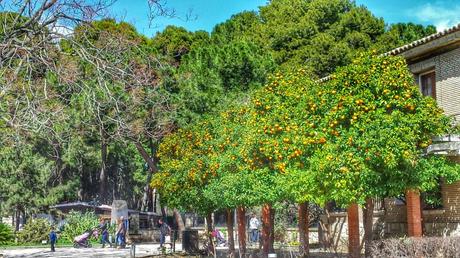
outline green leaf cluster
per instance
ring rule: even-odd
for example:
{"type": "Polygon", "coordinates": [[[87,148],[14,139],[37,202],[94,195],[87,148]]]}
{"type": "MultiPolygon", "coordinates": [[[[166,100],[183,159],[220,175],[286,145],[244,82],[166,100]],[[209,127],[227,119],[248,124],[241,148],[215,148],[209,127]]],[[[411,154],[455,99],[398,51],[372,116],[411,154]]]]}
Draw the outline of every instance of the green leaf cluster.
{"type": "Polygon", "coordinates": [[[67,242],[72,243],[74,238],[88,230],[95,229],[98,225],[98,217],[92,212],[80,213],[82,212],[71,211],[65,218],[65,223],[61,232],[60,233],[60,238],[67,242]]]}
{"type": "Polygon", "coordinates": [[[0,246],[2,245],[6,245],[10,243],[14,240],[14,236],[13,231],[10,226],[4,223],[0,223],[0,246]]]}
{"type": "Polygon", "coordinates": [[[49,241],[49,234],[51,230],[51,225],[47,219],[42,219],[38,218],[36,219],[32,219],[27,222],[22,230],[17,232],[17,238],[20,243],[28,243],[41,244],[42,241],[49,241]]]}

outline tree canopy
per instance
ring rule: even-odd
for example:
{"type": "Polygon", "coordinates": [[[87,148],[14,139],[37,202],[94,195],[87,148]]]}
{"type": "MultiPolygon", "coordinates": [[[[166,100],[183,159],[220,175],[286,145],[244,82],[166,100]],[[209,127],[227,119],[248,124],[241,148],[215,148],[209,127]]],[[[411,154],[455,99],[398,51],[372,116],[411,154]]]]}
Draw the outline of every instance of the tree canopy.
{"type": "Polygon", "coordinates": [[[133,25],[104,15],[104,1],[80,1],[78,6],[67,0],[57,0],[47,5],[40,1],[15,1],[16,5],[0,2],[0,142],[0,183],[9,186],[0,190],[1,210],[9,213],[14,209],[42,209],[60,201],[95,200],[108,203],[115,198],[126,198],[131,208],[146,208],[146,198],[152,194],[149,186],[153,172],[153,185],[162,189],[168,205],[205,212],[215,209],[272,202],[283,199],[299,201],[334,199],[361,201],[365,197],[354,193],[380,181],[385,187],[376,187],[372,195],[395,194],[405,184],[426,189],[433,185],[434,177],[452,175],[452,167],[446,165],[436,171],[434,167],[445,163],[442,159],[418,157],[432,135],[444,130],[445,123],[433,102],[421,97],[414,88],[402,61],[371,58],[356,59],[362,66],[350,66],[337,71],[335,77],[319,86],[314,80],[350,63],[362,51],[372,49],[380,53],[435,32],[435,27],[409,23],[387,24],[364,7],[347,0],[271,0],[257,11],[238,13],[209,32],[201,31],[192,32],[180,27],[170,26],[150,38],[137,32],[133,25]],[[419,175],[407,181],[402,180],[407,173],[419,175]],[[336,157],[341,152],[351,154],[354,158],[336,157]],[[375,66],[375,75],[363,73],[375,66]],[[379,158],[367,161],[369,153],[379,158]],[[327,186],[318,183],[326,180],[332,184],[327,186]],[[368,89],[369,84],[375,86],[375,92],[368,89]],[[332,155],[334,160],[320,159],[332,155]],[[415,128],[422,133],[416,134],[410,128],[415,128]],[[321,173],[327,167],[331,172],[321,173]]]}

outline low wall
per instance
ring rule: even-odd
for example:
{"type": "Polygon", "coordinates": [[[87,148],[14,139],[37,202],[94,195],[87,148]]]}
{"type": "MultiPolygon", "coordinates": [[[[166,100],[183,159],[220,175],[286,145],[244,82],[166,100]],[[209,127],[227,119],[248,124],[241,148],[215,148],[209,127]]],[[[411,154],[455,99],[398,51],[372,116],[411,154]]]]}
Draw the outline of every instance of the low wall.
{"type": "MultiPolygon", "coordinates": [[[[130,234],[129,237],[132,240],[136,242],[159,242],[160,235],[158,229],[140,229],[137,234],[130,234]]],[[[285,237],[284,241],[287,243],[298,243],[299,239],[298,228],[287,228],[285,231],[285,237]]],[[[315,244],[319,243],[319,236],[317,228],[309,228],[309,240],[311,244],[315,244]]],[[[197,230],[199,234],[200,238],[204,238],[207,230],[203,227],[194,227],[189,230],[197,230]]],[[[227,238],[227,227],[216,227],[224,234],[225,238],[227,238]]],[[[235,240],[237,243],[238,235],[236,227],[234,232],[235,240]]],[[[249,235],[251,231],[247,230],[246,237],[249,241],[249,235]]],[[[178,236],[178,240],[180,241],[181,236],[178,236]]]]}
{"type": "MultiPolygon", "coordinates": [[[[443,204],[443,209],[431,210],[422,210],[422,220],[423,234],[426,236],[460,236],[460,181],[453,184],[446,184],[442,185],[443,204]]],[[[374,211],[373,222],[373,239],[376,240],[386,238],[407,236],[407,222],[406,205],[400,201],[393,199],[386,199],[384,202],[384,210],[374,211]]],[[[321,229],[323,232],[320,236],[320,245],[338,252],[346,250],[348,245],[348,231],[347,214],[344,212],[336,212],[321,216],[321,229]]],[[[360,229],[361,241],[364,234],[362,210],[360,209],[360,229]]]]}

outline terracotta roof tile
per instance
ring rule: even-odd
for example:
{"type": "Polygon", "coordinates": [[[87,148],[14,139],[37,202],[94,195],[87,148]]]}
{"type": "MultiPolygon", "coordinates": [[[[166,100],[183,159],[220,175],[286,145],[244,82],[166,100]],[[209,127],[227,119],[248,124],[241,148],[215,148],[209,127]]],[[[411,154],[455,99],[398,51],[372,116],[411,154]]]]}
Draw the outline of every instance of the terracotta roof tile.
{"type": "MultiPolygon", "coordinates": [[[[399,47],[382,54],[383,56],[392,55],[397,55],[402,53],[406,51],[421,45],[425,44],[441,37],[455,32],[460,31],[460,23],[458,24],[442,31],[428,36],[399,47]]],[[[324,82],[330,80],[331,78],[330,76],[326,76],[316,81],[320,82],[324,82]]]]}
{"type": "Polygon", "coordinates": [[[455,32],[460,31],[460,23],[452,27],[437,33],[428,36],[412,42],[403,46],[394,49],[385,53],[384,55],[397,55],[401,53],[421,45],[425,44],[441,37],[455,32]]]}

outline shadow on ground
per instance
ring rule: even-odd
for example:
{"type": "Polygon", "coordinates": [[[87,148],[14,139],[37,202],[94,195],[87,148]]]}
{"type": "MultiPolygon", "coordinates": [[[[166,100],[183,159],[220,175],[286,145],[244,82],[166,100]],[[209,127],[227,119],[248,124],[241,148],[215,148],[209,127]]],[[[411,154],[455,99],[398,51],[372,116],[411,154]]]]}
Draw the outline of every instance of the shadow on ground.
{"type": "MultiPolygon", "coordinates": [[[[316,252],[312,252],[309,257],[314,258],[346,258],[348,254],[340,253],[316,252]]],[[[214,257],[212,256],[197,255],[185,254],[186,253],[181,254],[175,253],[176,254],[165,255],[161,255],[143,256],[143,258],[158,257],[198,257],[202,258],[209,257],[214,257]]],[[[292,258],[299,257],[297,252],[288,251],[282,250],[276,250],[277,258],[292,258]]],[[[246,258],[256,258],[263,257],[259,250],[249,250],[245,257],[246,258]]],[[[228,258],[228,250],[217,250],[217,258],[228,258]]],[[[237,254],[235,257],[239,258],[240,256],[237,254]]]]}

